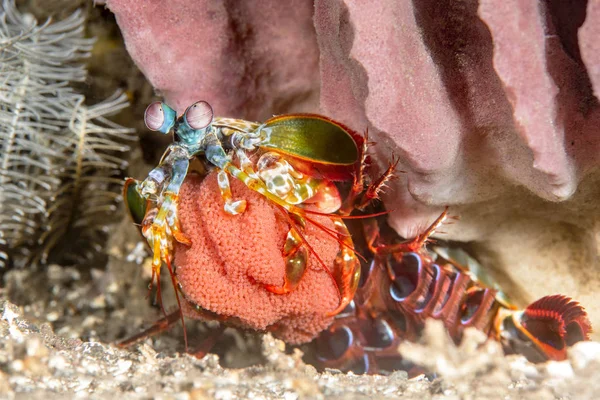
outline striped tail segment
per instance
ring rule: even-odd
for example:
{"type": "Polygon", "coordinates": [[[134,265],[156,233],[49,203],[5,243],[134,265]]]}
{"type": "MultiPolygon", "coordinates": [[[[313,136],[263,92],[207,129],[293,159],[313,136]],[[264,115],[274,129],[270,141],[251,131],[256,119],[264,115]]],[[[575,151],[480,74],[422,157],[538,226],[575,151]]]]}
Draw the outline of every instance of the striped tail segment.
{"type": "Polygon", "coordinates": [[[352,302],[336,318],[331,326],[312,342],[307,359],[320,367],[371,374],[405,370],[414,376],[425,371],[403,359],[396,349],[403,340],[417,341],[427,318],[442,320],[451,338],[458,344],[466,327],[473,327],[500,341],[506,353],[521,353],[533,362],[566,359],[567,347],[579,341],[589,340],[591,325],[584,308],[578,303],[563,295],[545,296],[521,311],[507,304],[496,289],[483,284],[471,273],[452,260],[430,253],[423,247],[416,249],[411,242],[396,247],[399,251],[376,251],[371,263],[363,266],[361,283],[352,302]]]}

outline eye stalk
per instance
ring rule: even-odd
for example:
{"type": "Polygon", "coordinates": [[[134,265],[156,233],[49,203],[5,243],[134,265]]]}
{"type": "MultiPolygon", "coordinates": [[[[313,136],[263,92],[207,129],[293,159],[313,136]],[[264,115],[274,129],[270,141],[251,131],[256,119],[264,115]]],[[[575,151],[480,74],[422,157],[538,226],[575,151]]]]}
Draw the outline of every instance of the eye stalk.
{"type": "Polygon", "coordinates": [[[144,117],[145,124],[147,128],[153,131],[158,131],[166,135],[171,130],[175,123],[176,117],[176,112],[163,102],[153,102],[146,109],[144,117]]]}
{"type": "Polygon", "coordinates": [[[213,110],[209,103],[205,101],[198,101],[187,108],[184,114],[184,120],[188,127],[194,130],[199,130],[204,129],[210,125],[213,119],[213,110]]]}

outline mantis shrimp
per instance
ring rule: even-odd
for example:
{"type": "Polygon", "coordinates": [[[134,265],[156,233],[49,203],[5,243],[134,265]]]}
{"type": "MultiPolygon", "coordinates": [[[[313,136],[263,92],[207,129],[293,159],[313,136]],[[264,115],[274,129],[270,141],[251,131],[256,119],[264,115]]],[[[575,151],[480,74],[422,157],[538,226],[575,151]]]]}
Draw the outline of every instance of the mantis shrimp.
{"type": "MultiPolygon", "coordinates": [[[[590,337],[591,327],[585,310],[576,302],[562,295],[547,296],[520,310],[510,304],[499,290],[464,263],[457,260],[440,247],[430,248],[431,236],[448,217],[447,209],[423,232],[413,239],[404,241],[382,234],[377,218],[386,212],[350,217],[353,210],[367,207],[392,175],[395,165],[393,161],[381,177],[367,185],[364,172],[368,138],[360,136],[336,121],[314,114],[293,114],[274,117],[261,124],[238,119],[214,117],[212,108],[207,102],[198,101],[177,118],[174,110],[164,103],[155,102],[146,109],[145,121],[148,128],[165,134],[172,132],[175,140],[165,152],[159,164],[143,182],[127,179],[124,194],[131,214],[153,251],[152,282],[158,281],[162,264],[167,266],[180,303],[176,272],[172,263],[174,241],[190,245],[190,240],[182,230],[178,213],[179,192],[188,173],[198,161],[202,170],[215,170],[224,212],[232,216],[243,215],[247,206],[246,199],[233,197],[229,179],[236,179],[274,204],[286,218],[290,228],[281,251],[286,266],[283,285],[265,285],[263,289],[280,296],[296,290],[306,272],[309,257],[315,257],[330,275],[339,291],[339,305],[327,314],[335,318],[334,323],[314,341],[316,362],[322,366],[371,373],[407,367],[396,350],[400,341],[416,339],[427,317],[442,320],[453,340],[460,341],[465,327],[475,327],[502,343],[506,351],[523,353],[532,361],[565,359],[567,346],[590,337]],[[339,242],[339,252],[332,266],[325,265],[303,233],[307,224],[313,224],[339,242]],[[372,255],[372,262],[362,267],[351,236],[344,222],[344,218],[362,218],[365,246],[372,255]],[[349,192],[343,201],[336,181],[351,182],[349,192]],[[334,230],[314,220],[313,215],[327,216],[333,223],[334,230]]],[[[167,328],[184,315],[180,312],[167,315],[151,329],[126,341],[126,345],[167,328]]],[[[206,313],[207,319],[220,319],[216,313],[206,313]]],[[[160,284],[157,293],[160,303],[160,284]]]]}
{"type": "MultiPolygon", "coordinates": [[[[393,166],[379,179],[367,186],[363,180],[368,141],[337,122],[316,114],[293,114],[274,117],[261,124],[237,119],[214,117],[212,108],[205,100],[192,104],[178,119],[172,107],[160,102],[152,103],[146,110],[145,121],[148,128],[165,134],[172,132],[175,140],[165,152],[158,166],[141,183],[131,178],[126,181],[124,193],[131,214],[153,251],[152,282],[158,281],[163,261],[169,270],[173,284],[177,288],[176,274],[172,265],[174,241],[190,245],[190,240],[182,231],[178,213],[179,191],[193,162],[198,161],[207,169],[216,170],[224,212],[232,216],[243,214],[247,206],[246,200],[233,198],[229,178],[236,179],[277,206],[287,219],[290,227],[282,251],[286,267],[283,285],[265,285],[266,291],[282,295],[294,291],[305,274],[309,257],[315,257],[330,275],[339,291],[340,304],[328,314],[335,316],[351,302],[358,285],[361,270],[351,237],[342,218],[355,208],[365,206],[377,193],[391,175],[393,166]],[[315,225],[339,242],[339,253],[331,267],[325,265],[303,234],[306,223],[315,225]],[[350,193],[343,202],[335,181],[352,182],[350,193]],[[333,223],[334,228],[329,228],[316,221],[311,215],[327,216],[333,223]]],[[[177,299],[181,309],[178,290],[177,299]]]]}

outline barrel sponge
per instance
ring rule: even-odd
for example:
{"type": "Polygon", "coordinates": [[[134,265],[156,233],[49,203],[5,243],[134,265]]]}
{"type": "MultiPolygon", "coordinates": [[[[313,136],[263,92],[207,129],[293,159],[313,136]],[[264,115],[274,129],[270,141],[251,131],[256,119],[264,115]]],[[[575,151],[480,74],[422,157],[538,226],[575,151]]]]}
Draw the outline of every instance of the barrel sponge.
{"type": "MultiPolygon", "coordinates": [[[[203,179],[195,175],[189,176],[182,186],[178,213],[182,224],[182,230],[192,241],[191,246],[176,244],[175,251],[176,274],[182,290],[189,303],[182,308],[187,317],[202,318],[195,305],[233,321],[244,328],[270,331],[286,342],[295,344],[309,341],[333,321],[326,314],[339,305],[339,292],[329,273],[313,254],[309,254],[309,265],[306,273],[296,290],[288,294],[279,295],[268,292],[264,285],[282,285],[284,281],[285,263],[282,251],[290,226],[287,218],[279,208],[260,194],[249,189],[240,181],[230,179],[234,199],[245,199],[248,207],[243,214],[235,216],[225,214],[215,172],[203,179]]],[[[331,268],[339,248],[338,242],[323,231],[308,223],[304,232],[305,238],[327,267],[331,268]]],[[[333,225],[329,218],[311,215],[318,222],[333,229],[333,225]]]]}

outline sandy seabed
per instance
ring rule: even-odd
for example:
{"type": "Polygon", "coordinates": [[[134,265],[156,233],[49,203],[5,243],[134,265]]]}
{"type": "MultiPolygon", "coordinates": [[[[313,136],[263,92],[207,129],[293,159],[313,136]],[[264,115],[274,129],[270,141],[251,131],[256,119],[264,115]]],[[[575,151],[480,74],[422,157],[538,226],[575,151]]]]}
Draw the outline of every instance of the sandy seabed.
{"type": "MultiPolygon", "coordinates": [[[[571,348],[568,361],[533,365],[520,356],[504,356],[499,344],[488,340],[478,331],[468,331],[460,347],[454,347],[439,323],[429,323],[420,343],[404,343],[400,350],[404,357],[436,373],[431,377],[419,376],[409,380],[405,372],[396,372],[388,376],[362,376],[330,370],[320,374],[314,367],[303,362],[300,350],[286,350],[284,344],[268,335],[244,334],[228,328],[214,351],[201,360],[183,353],[181,328],[177,327],[130,349],[121,349],[113,345],[116,341],[135,333],[160,317],[160,312],[145,296],[148,282],[144,266],[145,250],[128,221],[124,223],[109,245],[110,258],[107,269],[84,272],[78,269],[53,265],[41,272],[14,270],[5,274],[0,307],[0,397],[12,399],[94,398],[103,399],[208,399],[362,399],[385,398],[428,399],[593,399],[600,390],[600,342],[582,342],[571,348]]],[[[189,322],[188,331],[192,343],[210,328],[203,324],[189,322]]]]}
{"type": "MultiPolygon", "coordinates": [[[[303,361],[300,349],[286,349],[284,343],[271,337],[227,328],[209,355],[201,360],[183,353],[182,331],[179,324],[168,332],[154,337],[129,349],[118,348],[115,343],[136,333],[161,317],[161,310],[146,296],[150,275],[149,254],[135,227],[126,219],[115,230],[108,243],[108,262],[106,267],[87,269],[50,265],[41,270],[15,269],[6,272],[0,296],[0,398],[29,399],[79,398],[118,399],[362,399],[385,398],[420,399],[595,399],[600,388],[600,342],[582,342],[571,348],[568,361],[531,364],[521,356],[504,356],[500,345],[476,330],[467,331],[460,347],[455,347],[438,322],[429,323],[420,343],[405,343],[399,348],[404,357],[436,374],[408,379],[406,372],[396,372],[387,376],[363,376],[331,370],[321,373],[303,361]]],[[[188,320],[187,330],[192,349],[215,326],[188,320]]],[[[167,279],[162,279],[167,312],[175,307],[173,293],[167,279]]]]}
{"type": "Polygon", "coordinates": [[[267,335],[262,338],[261,350],[265,361],[262,365],[243,368],[222,368],[218,356],[211,354],[201,360],[185,354],[158,352],[146,343],[131,350],[122,350],[110,344],[62,337],[54,333],[49,324],[35,325],[23,315],[22,309],[5,300],[0,306],[0,392],[3,398],[47,399],[73,397],[107,399],[118,397],[122,399],[156,398],[161,399],[301,399],[362,399],[385,398],[422,399],[554,399],[592,399],[599,388],[597,377],[600,372],[600,342],[581,342],[571,349],[568,361],[533,365],[520,356],[503,356],[499,346],[494,342],[481,343],[485,340],[477,331],[470,331],[460,348],[453,347],[438,324],[429,324],[421,343],[403,345],[402,350],[407,357],[437,369],[438,377],[431,380],[422,375],[408,380],[405,372],[397,372],[387,376],[362,376],[331,371],[320,373],[302,361],[299,349],[286,355],[283,343],[267,335]]]}

